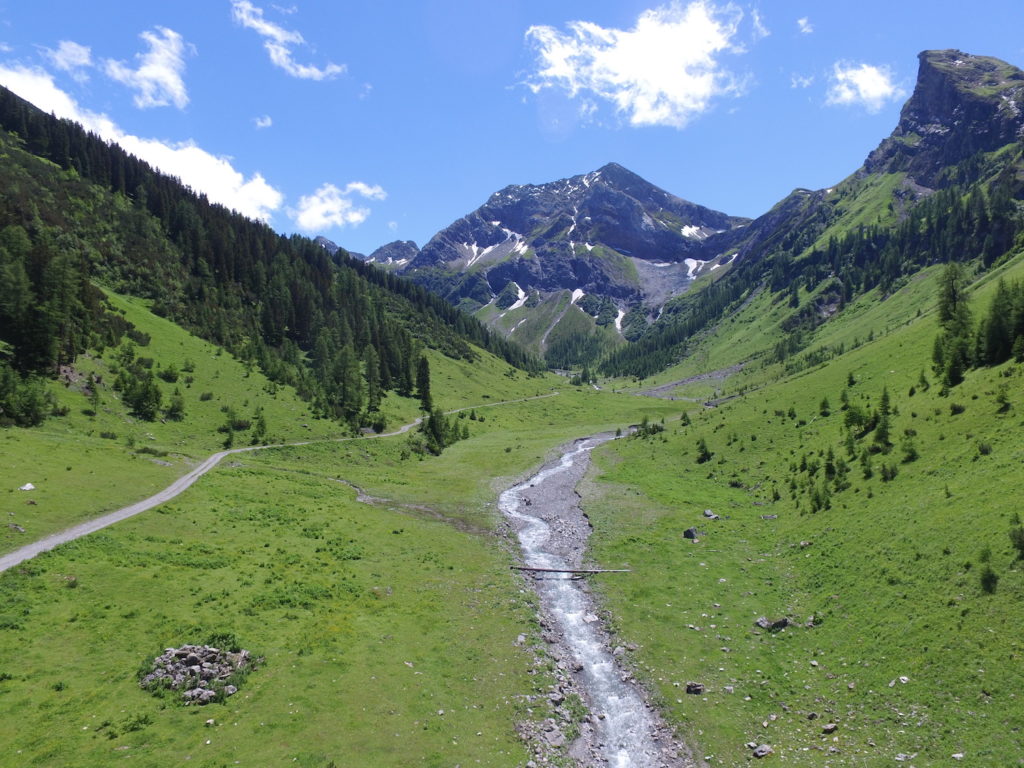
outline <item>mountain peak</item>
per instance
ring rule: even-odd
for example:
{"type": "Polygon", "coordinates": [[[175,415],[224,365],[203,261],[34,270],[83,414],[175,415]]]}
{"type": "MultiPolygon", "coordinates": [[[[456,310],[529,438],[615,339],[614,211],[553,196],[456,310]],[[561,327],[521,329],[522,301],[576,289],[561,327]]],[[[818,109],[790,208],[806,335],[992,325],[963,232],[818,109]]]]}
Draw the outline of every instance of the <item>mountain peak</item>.
{"type": "Polygon", "coordinates": [[[925,51],[919,54],[919,72],[914,92],[902,109],[899,123],[893,133],[869,157],[865,165],[867,172],[905,172],[916,183],[929,188],[937,187],[942,170],[980,152],[993,150],[1024,137],[1024,72],[1014,66],[995,58],[968,54],[955,49],[925,51]]]}
{"type": "Polygon", "coordinates": [[[613,297],[625,303],[636,303],[693,281],[693,264],[706,262],[718,254],[709,241],[713,236],[747,224],[748,220],[696,205],[668,193],[619,164],[610,162],[595,171],[541,184],[510,185],[493,194],[481,208],[461,218],[434,236],[402,270],[413,277],[436,286],[439,269],[450,276],[445,296],[454,301],[469,297],[483,304],[512,281],[523,290],[556,291],[569,289],[613,297]],[[670,273],[679,278],[673,283],[670,273]]]}

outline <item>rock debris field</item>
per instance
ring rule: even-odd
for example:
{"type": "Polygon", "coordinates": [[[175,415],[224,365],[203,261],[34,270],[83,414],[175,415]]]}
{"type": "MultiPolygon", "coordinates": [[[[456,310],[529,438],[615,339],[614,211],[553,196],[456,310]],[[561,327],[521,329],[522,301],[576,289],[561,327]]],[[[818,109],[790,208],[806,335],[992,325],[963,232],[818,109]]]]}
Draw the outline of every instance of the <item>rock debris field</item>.
{"type": "Polygon", "coordinates": [[[144,689],[154,691],[169,689],[181,692],[182,701],[186,704],[206,704],[234,694],[238,691],[237,683],[248,672],[256,668],[261,660],[252,656],[249,651],[243,649],[236,652],[227,651],[206,645],[186,645],[176,648],[168,648],[153,660],[152,669],[140,679],[140,686],[144,689]]]}

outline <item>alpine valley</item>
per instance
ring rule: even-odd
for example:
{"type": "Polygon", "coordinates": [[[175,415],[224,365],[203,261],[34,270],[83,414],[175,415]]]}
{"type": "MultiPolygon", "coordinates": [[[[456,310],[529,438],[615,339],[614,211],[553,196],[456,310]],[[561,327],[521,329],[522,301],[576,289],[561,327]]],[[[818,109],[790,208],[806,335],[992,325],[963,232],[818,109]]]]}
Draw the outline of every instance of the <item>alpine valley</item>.
{"type": "Polygon", "coordinates": [[[1024,751],[1023,528],[1019,506],[1024,463],[1024,71],[994,58],[942,49],[920,53],[918,80],[895,128],[851,175],[822,190],[797,189],[753,221],[676,198],[614,162],[559,182],[507,186],[423,244],[397,240],[361,258],[325,238],[286,237],[210,201],[100,138],[0,90],[0,518],[0,764],[24,766],[173,765],[456,766],[746,765],[761,758],[802,766],[1017,765],[1024,751]],[[643,759],[610,738],[619,700],[603,699],[592,661],[599,656],[615,684],[636,685],[648,739],[643,759]],[[29,551],[31,544],[164,491],[152,507],[104,528],[29,551]],[[587,579],[581,610],[561,610],[543,568],[587,579]],[[562,558],[532,561],[531,520],[562,558]],[[560,627],[591,625],[587,653],[560,627]]]}

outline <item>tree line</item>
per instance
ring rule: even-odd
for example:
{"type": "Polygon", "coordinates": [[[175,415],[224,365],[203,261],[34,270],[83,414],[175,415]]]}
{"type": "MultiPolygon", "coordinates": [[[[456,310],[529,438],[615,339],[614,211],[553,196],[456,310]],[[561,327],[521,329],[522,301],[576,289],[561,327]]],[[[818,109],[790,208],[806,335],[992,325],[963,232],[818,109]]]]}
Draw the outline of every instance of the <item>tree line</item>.
{"type": "Polygon", "coordinates": [[[424,348],[432,348],[454,358],[475,359],[474,344],[488,350],[515,366],[536,372],[542,364],[534,357],[419,286],[338,252],[333,256],[309,238],[279,235],[268,227],[221,206],[74,123],[45,114],[6,89],[0,87],[0,168],[6,183],[0,191],[0,366],[17,374],[4,380],[25,382],[32,375],[51,375],[86,349],[118,344],[128,324],[106,308],[99,285],[152,300],[152,310],[258,366],[273,380],[295,386],[322,414],[356,423],[373,412],[383,392],[411,393],[414,367],[424,348]]]}

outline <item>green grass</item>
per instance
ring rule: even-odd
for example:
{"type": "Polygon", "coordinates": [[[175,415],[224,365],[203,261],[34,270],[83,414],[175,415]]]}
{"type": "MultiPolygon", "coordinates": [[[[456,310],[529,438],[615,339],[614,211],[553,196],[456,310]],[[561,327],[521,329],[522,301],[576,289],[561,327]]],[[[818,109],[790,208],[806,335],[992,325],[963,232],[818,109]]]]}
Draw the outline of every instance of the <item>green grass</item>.
{"type": "Polygon", "coordinates": [[[460,533],[447,525],[356,502],[352,491],[326,475],[315,454],[303,456],[302,474],[237,467],[218,469],[174,503],[41,557],[0,579],[5,598],[5,629],[1,630],[0,737],[8,749],[7,763],[28,766],[95,766],[128,756],[138,765],[161,766],[188,759],[198,765],[295,763],[310,766],[365,764],[387,766],[475,764],[519,766],[527,759],[512,725],[525,714],[524,698],[548,680],[528,675],[532,656],[513,645],[518,632],[531,631],[533,612],[507,567],[509,556],[496,540],[460,533]],[[230,632],[267,661],[226,704],[187,708],[140,690],[135,670],[165,646],[200,641],[217,631],[230,632]]]}
{"type": "MultiPolygon", "coordinates": [[[[234,408],[240,417],[254,419],[258,407],[262,409],[268,426],[267,443],[336,439],[349,434],[336,422],[316,418],[290,387],[276,385],[221,350],[148,311],[144,302],[113,295],[109,299],[139,331],[151,336],[150,344],[138,347],[138,356],[154,358],[154,370],[172,365],[180,371],[178,383],[159,382],[166,401],[177,386],[186,401],[184,420],[143,422],[130,415],[110,386],[113,351],[80,357],[67,380],[51,385],[59,405],[67,409],[67,416],[50,418],[38,429],[8,429],[0,431],[0,466],[8,483],[0,491],[0,514],[8,524],[0,530],[0,551],[8,551],[36,539],[154,494],[223,446],[226,435],[218,430],[226,421],[225,407],[234,408]],[[84,389],[89,373],[102,378],[99,407],[94,410],[84,389]],[[37,487],[32,493],[16,490],[29,481],[37,487]]],[[[552,376],[531,377],[482,352],[478,363],[454,360],[429,351],[436,405],[448,409],[551,392],[562,380],[552,376]]],[[[389,394],[381,405],[389,430],[410,422],[419,415],[419,401],[389,394]]],[[[250,442],[250,430],[234,434],[234,446],[245,446],[250,442]]]]}
{"type": "MultiPolygon", "coordinates": [[[[514,645],[519,632],[538,637],[532,596],[507,567],[518,557],[508,541],[496,535],[496,493],[569,439],[677,412],[670,404],[569,386],[558,376],[530,377],[485,354],[473,364],[431,354],[433,399],[443,409],[471,408],[455,418],[470,426],[471,436],[432,458],[410,453],[406,437],[329,442],[338,428],[312,419],[274,437],[322,441],[232,457],[173,502],[34,559],[1,576],[0,661],[0,736],[21,765],[92,766],[129,755],[139,765],[157,766],[188,759],[199,765],[292,763],[390,765],[521,765],[529,758],[514,729],[518,719],[550,716],[546,705],[527,711],[527,696],[544,694],[552,681],[532,650],[514,645]],[[201,641],[214,632],[230,632],[267,661],[226,704],[190,709],[138,689],[138,666],[167,646],[201,641]],[[349,482],[384,500],[380,505],[358,503],[349,482]]],[[[111,395],[95,418],[76,412],[49,420],[41,430],[4,430],[0,456],[18,471],[34,469],[36,506],[11,507],[27,527],[26,538],[147,495],[186,470],[187,459],[218,449],[220,409],[197,399],[183,423],[135,425],[111,395]],[[143,445],[89,435],[114,426],[145,429],[143,445]],[[72,470],[58,466],[74,454],[72,470]]],[[[122,303],[135,325],[153,336],[145,351],[161,364],[195,362],[192,388],[232,402],[267,395],[262,377],[130,303],[122,303]]],[[[264,406],[269,419],[303,405],[280,389],[264,406]]],[[[399,400],[393,425],[417,415],[416,403],[399,400]]],[[[59,395],[69,406],[88,401],[72,384],[59,395]]],[[[26,494],[11,490],[4,501],[21,505],[26,494]]],[[[80,364],[100,373],[103,358],[80,364]]]]}
{"type": "MultiPolygon", "coordinates": [[[[947,397],[918,387],[920,371],[928,371],[936,327],[930,314],[906,322],[907,310],[926,295],[911,283],[906,297],[853,309],[863,314],[849,329],[877,322],[876,339],[838,358],[710,410],[691,408],[692,427],[670,426],[663,439],[619,441],[596,454],[601,473],[588,486],[585,507],[594,524],[593,558],[604,567],[633,567],[631,579],[604,579],[599,586],[623,641],[637,642],[639,668],[676,724],[717,764],[732,765],[747,761],[746,741],[770,742],[788,763],[820,765],[830,745],[841,751],[827,756],[830,765],[890,764],[898,753],[917,754],[916,764],[943,764],[952,753],[965,752],[964,764],[1004,765],[1016,760],[1023,746],[1024,707],[1016,700],[1021,686],[1019,623],[1024,574],[1009,541],[1020,478],[1024,367],[1014,364],[974,372],[947,397]],[[886,386],[898,411],[892,421],[893,451],[872,456],[874,476],[865,480],[858,460],[846,457],[840,397],[851,371],[856,381],[848,393],[851,403],[874,407],[886,386]],[[832,493],[829,509],[810,512],[807,473],[798,471],[802,457],[824,464],[829,449],[850,464],[849,489],[832,493]],[[791,617],[799,625],[775,635],[755,628],[755,618],[791,617]],[[901,441],[912,430],[920,458],[902,464],[901,441]],[[984,593],[979,577],[986,564],[1000,577],[995,594],[984,593]],[[698,679],[709,687],[705,697],[686,696],[676,684],[698,679]],[[715,456],[706,464],[696,464],[697,439],[704,438],[715,456]],[[693,524],[707,533],[696,545],[682,539],[681,532],[693,524]],[[1010,392],[1011,411],[998,414],[996,392],[1010,392]],[[840,724],[835,737],[821,735],[821,724],[832,720],[840,724]],[[883,483],[881,464],[895,465],[897,478],[883,483]],[[818,413],[823,396],[831,401],[831,416],[818,413]],[[704,521],[706,507],[724,519],[704,521]]],[[[976,312],[985,305],[991,282],[975,296],[976,312]]],[[[838,322],[829,332],[839,339],[851,331],[838,322]]],[[[857,452],[872,443],[870,435],[857,442],[857,452]]]]}
{"type": "MultiPolygon", "coordinates": [[[[900,754],[916,754],[913,764],[944,764],[961,751],[964,765],[1010,765],[1024,749],[1020,625],[1024,577],[1007,533],[1018,517],[1024,367],[1013,363],[973,372],[947,396],[919,384],[935,337],[934,272],[925,272],[886,298],[863,297],[816,330],[803,354],[842,348],[844,353],[786,376],[781,364],[763,365],[756,352],[771,343],[789,309],[763,293],[699,342],[698,353],[644,387],[747,360],[747,368],[722,382],[695,382],[678,393],[695,397],[747,393],[716,408],[569,386],[563,377],[529,377],[486,355],[473,364],[430,354],[434,400],[471,432],[439,457],[418,457],[403,437],[315,443],[235,456],[172,503],[47,554],[0,577],[0,733],[21,765],[104,765],[125,754],[141,765],[255,763],[403,765],[522,765],[528,758],[513,725],[551,681],[531,653],[513,644],[520,631],[537,637],[532,597],[508,571],[517,551],[499,532],[496,495],[572,438],[664,417],[667,430],[649,439],[619,440],[595,452],[595,468],[581,489],[594,530],[590,558],[606,567],[631,567],[631,574],[597,577],[593,583],[621,641],[638,643],[632,661],[671,723],[714,765],[747,764],[746,741],[771,742],[779,760],[798,765],[889,765],[900,754]],[[166,645],[200,641],[211,632],[232,632],[268,661],[227,704],[191,710],[139,690],[134,671],[166,645]],[[861,437],[848,457],[840,401],[874,409],[884,386],[892,398],[892,452],[871,454],[873,476],[865,479],[858,455],[873,437],[861,437]],[[828,507],[811,512],[829,450],[849,465],[847,489],[832,490],[828,507]],[[796,625],[774,634],[754,627],[757,616],[792,618],[796,625]],[[904,464],[902,442],[911,432],[919,457],[904,464]],[[981,587],[985,567],[1000,577],[993,594],[981,587]],[[696,463],[699,438],[714,452],[710,462],[696,463]],[[683,693],[690,679],[707,685],[704,697],[683,693]],[[348,483],[383,502],[362,505],[348,483]],[[695,544],[680,535],[695,524],[703,533],[695,544]],[[1011,409],[999,413],[998,392],[1006,391],[1011,409]],[[896,467],[895,479],[882,481],[882,465],[896,467]],[[832,720],[840,726],[833,736],[820,732],[832,720]]],[[[127,303],[158,361],[193,359],[196,391],[213,391],[224,400],[190,402],[185,423],[134,425],[111,398],[95,419],[79,412],[86,399],[72,384],[58,395],[72,412],[37,429],[0,432],[0,459],[18,479],[2,498],[10,520],[43,528],[143,497],[219,446],[220,402],[264,402],[272,432],[283,438],[336,437],[336,426],[303,418],[301,403],[224,355],[127,303]],[[100,428],[137,429],[135,445],[98,437],[100,428]],[[13,490],[32,469],[45,480],[33,494],[13,490]]],[[[417,415],[417,402],[388,397],[392,427],[417,415]]],[[[996,284],[990,277],[976,285],[973,310],[983,312],[996,284]]],[[[1020,258],[999,269],[1010,280],[1024,272],[1020,258]]]]}

